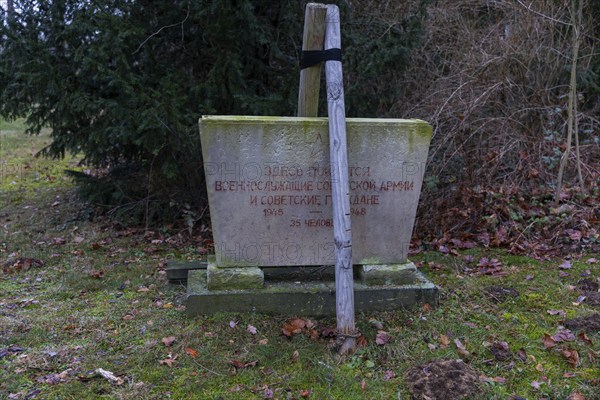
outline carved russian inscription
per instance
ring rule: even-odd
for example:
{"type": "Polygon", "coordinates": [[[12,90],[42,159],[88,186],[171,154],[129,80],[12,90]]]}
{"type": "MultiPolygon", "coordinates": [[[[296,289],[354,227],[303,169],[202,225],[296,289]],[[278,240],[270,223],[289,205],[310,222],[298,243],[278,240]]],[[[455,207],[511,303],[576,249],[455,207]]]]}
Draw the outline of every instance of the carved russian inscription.
{"type": "MultiPolygon", "coordinates": [[[[204,163],[217,261],[222,266],[256,265],[260,266],[321,265],[333,263],[331,176],[328,155],[327,121],[321,118],[229,117],[204,117],[200,122],[204,163]]],[[[412,120],[390,120],[348,119],[347,125],[351,212],[355,263],[399,263],[405,261],[423,177],[431,130],[425,122],[412,120]]]]}

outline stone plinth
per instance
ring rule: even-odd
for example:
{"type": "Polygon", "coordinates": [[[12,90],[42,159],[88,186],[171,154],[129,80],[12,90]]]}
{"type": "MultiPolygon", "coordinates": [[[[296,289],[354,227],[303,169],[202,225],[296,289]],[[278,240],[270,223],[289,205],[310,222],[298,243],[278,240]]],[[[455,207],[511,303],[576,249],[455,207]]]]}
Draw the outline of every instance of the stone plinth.
{"type": "MultiPolygon", "coordinates": [[[[329,265],[334,263],[328,123],[326,118],[207,116],[200,120],[201,139],[216,257],[217,267],[329,265]]],[[[353,249],[353,263],[362,265],[405,264],[422,182],[431,135],[431,128],[425,121],[390,119],[356,119],[348,118],[347,133],[353,249]]]]}
{"type": "Polygon", "coordinates": [[[366,285],[372,286],[381,285],[385,286],[396,285],[410,285],[417,281],[417,271],[416,266],[411,262],[403,264],[379,265],[360,265],[356,267],[361,282],[366,285]]]}
{"type": "MultiPolygon", "coordinates": [[[[210,315],[220,312],[254,312],[270,314],[312,316],[334,315],[336,310],[335,301],[335,283],[331,280],[282,280],[277,277],[273,279],[265,279],[264,287],[260,289],[209,290],[207,286],[207,274],[205,270],[189,270],[186,310],[189,316],[210,315]]],[[[417,270],[414,282],[409,285],[372,286],[357,282],[354,286],[354,296],[356,312],[395,310],[427,303],[434,307],[438,300],[438,289],[417,270]]]]}

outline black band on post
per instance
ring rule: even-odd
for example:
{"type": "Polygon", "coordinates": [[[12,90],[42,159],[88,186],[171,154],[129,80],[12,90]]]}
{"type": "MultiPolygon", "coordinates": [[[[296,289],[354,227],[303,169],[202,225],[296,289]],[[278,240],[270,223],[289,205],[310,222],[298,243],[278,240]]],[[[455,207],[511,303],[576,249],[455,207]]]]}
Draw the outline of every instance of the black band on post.
{"type": "Polygon", "coordinates": [[[333,48],[328,50],[306,51],[302,51],[301,56],[300,64],[300,68],[303,69],[308,68],[317,64],[321,62],[333,60],[334,61],[342,61],[342,54],[340,48],[333,48]]]}

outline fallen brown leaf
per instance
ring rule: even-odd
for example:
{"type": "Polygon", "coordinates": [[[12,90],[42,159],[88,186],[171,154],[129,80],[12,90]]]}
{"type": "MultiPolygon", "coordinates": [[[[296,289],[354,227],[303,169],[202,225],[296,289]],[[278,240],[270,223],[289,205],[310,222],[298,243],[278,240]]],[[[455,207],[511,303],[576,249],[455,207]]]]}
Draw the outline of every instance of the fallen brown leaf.
{"type": "Polygon", "coordinates": [[[36,382],[41,383],[51,384],[51,385],[69,382],[72,369],[73,368],[69,368],[64,371],[60,373],[54,373],[43,376],[38,378],[36,382]]]}
{"type": "Polygon", "coordinates": [[[524,362],[528,361],[527,360],[527,355],[526,351],[522,348],[517,351],[517,356],[524,362]]]}
{"type": "Polygon", "coordinates": [[[544,368],[542,364],[540,363],[538,363],[535,368],[538,372],[543,372],[544,370],[544,368]]]}
{"type": "Polygon", "coordinates": [[[592,346],[593,344],[593,342],[589,339],[584,331],[582,331],[578,333],[577,337],[582,341],[588,345],[592,346]]]}
{"type": "Polygon", "coordinates": [[[247,325],[247,332],[253,335],[255,335],[257,332],[257,328],[252,325],[247,325]]]}
{"type": "Polygon", "coordinates": [[[306,324],[304,320],[299,318],[297,319],[291,319],[285,322],[282,328],[282,332],[285,336],[290,337],[291,337],[295,334],[297,334],[301,333],[303,328],[305,328],[306,324]]]}
{"type": "Polygon", "coordinates": [[[577,300],[576,302],[572,302],[573,305],[575,306],[579,306],[587,297],[583,295],[580,295],[577,300]]]}
{"type": "Polygon", "coordinates": [[[73,238],[73,242],[78,244],[83,242],[86,239],[80,236],[76,236],[73,238]]]}
{"type": "Polygon", "coordinates": [[[187,354],[193,358],[196,358],[199,354],[200,353],[196,350],[188,347],[184,349],[186,354],[187,354]]]}
{"type": "Polygon", "coordinates": [[[454,342],[457,348],[457,352],[460,353],[458,354],[464,357],[469,357],[470,355],[470,354],[462,343],[459,339],[455,339],[454,342]]]}
{"type": "Polygon", "coordinates": [[[117,385],[121,385],[124,383],[124,379],[116,376],[111,372],[107,370],[101,369],[103,368],[99,368],[95,370],[95,372],[112,383],[116,384],[117,385]]]}
{"type": "Polygon", "coordinates": [[[396,373],[394,371],[390,370],[386,370],[383,377],[384,381],[388,381],[396,377],[396,373]]]}
{"type": "Polygon", "coordinates": [[[568,349],[564,349],[561,353],[562,356],[566,358],[568,363],[574,368],[577,368],[577,366],[579,362],[579,355],[577,351],[575,350],[568,349]]]}
{"type": "Polygon", "coordinates": [[[98,279],[100,279],[104,277],[105,273],[103,270],[94,270],[89,273],[90,277],[98,279]]]}
{"type": "Polygon", "coordinates": [[[554,338],[548,334],[544,334],[542,341],[546,349],[547,349],[554,347],[556,344],[556,342],[554,338]]]}
{"type": "Polygon", "coordinates": [[[567,400],[586,400],[587,398],[583,395],[577,392],[572,392],[567,398],[567,400]]]}
{"type": "Polygon", "coordinates": [[[66,241],[64,238],[60,237],[56,237],[52,239],[52,244],[55,245],[63,245],[67,242],[66,241]]]}
{"type": "Polygon", "coordinates": [[[568,341],[573,341],[577,338],[575,336],[570,330],[566,329],[559,329],[556,334],[551,337],[557,342],[568,341]]]}
{"type": "Polygon", "coordinates": [[[391,339],[391,336],[386,332],[381,330],[377,332],[376,339],[375,341],[377,345],[384,345],[388,343],[391,339]]]}
{"type": "Polygon", "coordinates": [[[560,266],[559,264],[559,268],[562,269],[571,269],[572,267],[571,263],[568,261],[564,261],[560,266]]]}
{"type": "Polygon", "coordinates": [[[172,336],[170,336],[162,338],[161,342],[167,347],[169,347],[176,341],[176,337],[172,336]]]}
{"type": "Polygon", "coordinates": [[[169,357],[165,359],[161,360],[159,360],[159,364],[162,365],[166,365],[170,367],[172,367],[174,363],[178,356],[176,355],[173,357],[169,357]]]}
{"type": "Polygon", "coordinates": [[[268,387],[266,387],[264,391],[264,398],[267,399],[272,399],[274,395],[274,393],[272,389],[268,387]]]}
{"type": "Polygon", "coordinates": [[[319,339],[319,331],[316,329],[310,329],[309,332],[309,336],[311,340],[315,341],[319,339]]]}
{"type": "Polygon", "coordinates": [[[368,344],[366,337],[363,335],[361,335],[357,340],[357,346],[362,347],[366,347],[368,344]]]}
{"type": "Polygon", "coordinates": [[[539,390],[541,388],[541,384],[544,382],[534,381],[529,384],[534,388],[539,390]]]}
{"type": "Polygon", "coordinates": [[[239,384],[235,386],[228,389],[228,392],[233,393],[238,392],[244,389],[246,387],[244,386],[239,384]]]}
{"type": "Polygon", "coordinates": [[[383,324],[382,322],[373,318],[370,318],[368,322],[374,327],[378,330],[382,330],[384,329],[383,324]]]}
{"type": "Polygon", "coordinates": [[[256,366],[258,364],[258,360],[257,360],[250,362],[245,363],[242,361],[235,359],[230,362],[236,369],[242,369],[256,366]]]}
{"type": "Polygon", "coordinates": [[[440,344],[440,346],[442,349],[447,348],[450,343],[450,338],[449,340],[448,336],[442,334],[442,335],[439,336],[438,341],[440,344]]]}
{"type": "Polygon", "coordinates": [[[332,338],[336,336],[335,328],[327,327],[326,327],[321,330],[321,336],[324,338],[332,338]]]}

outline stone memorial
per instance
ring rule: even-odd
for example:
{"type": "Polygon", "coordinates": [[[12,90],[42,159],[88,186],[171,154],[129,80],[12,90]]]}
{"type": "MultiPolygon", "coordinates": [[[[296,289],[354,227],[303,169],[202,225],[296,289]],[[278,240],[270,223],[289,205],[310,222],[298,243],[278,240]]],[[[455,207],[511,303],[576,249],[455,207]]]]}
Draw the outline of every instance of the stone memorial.
{"type": "MultiPolygon", "coordinates": [[[[329,143],[326,118],[270,117],[204,117],[201,121],[201,140],[215,246],[217,266],[262,266],[321,265],[333,263],[332,230],[331,179],[329,161],[329,143]]],[[[432,129],[426,122],[414,120],[347,119],[347,131],[351,209],[354,264],[405,263],[419,197],[432,129]]]]}
{"type": "MultiPolygon", "coordinates": [[[[297,291],[308,290],[319,305],[308,309],[312,313],[326,313],[328,286],[322,282],[313,287],[307,282],[286,283],[283,289],[266,282],[264,277],[269,271],[334,264],[328,118],[240,116],[204,116],[200,121],[200,132],[215,251],[205,270],[191,271],[189,298],[202,297],[188,312],[193,313],[207,313],[210,307],[230,302],[232,310],[278,311],[276,306],[256,307],[260,303],[286,300],[300,304],[307,303],[297,291]],[[236,295],[227,300],[215,297],[223,292],[236,295]]],[[[358,284],[355,288],[358,309],[382,309],[383,302],[403,297],[389,291],[402,285],[413,285],[414,296],[435,299],[435,287],[424,279],[407,257],[432,131],[430,125],[419,120],[348,118],[346,122],[349,167],[353,257],[358,284]],[[373,296],[376,290],[388,293],[382,297],[373,296]],[[361,300],[360,290],[370,293],[361,300]]]]}

